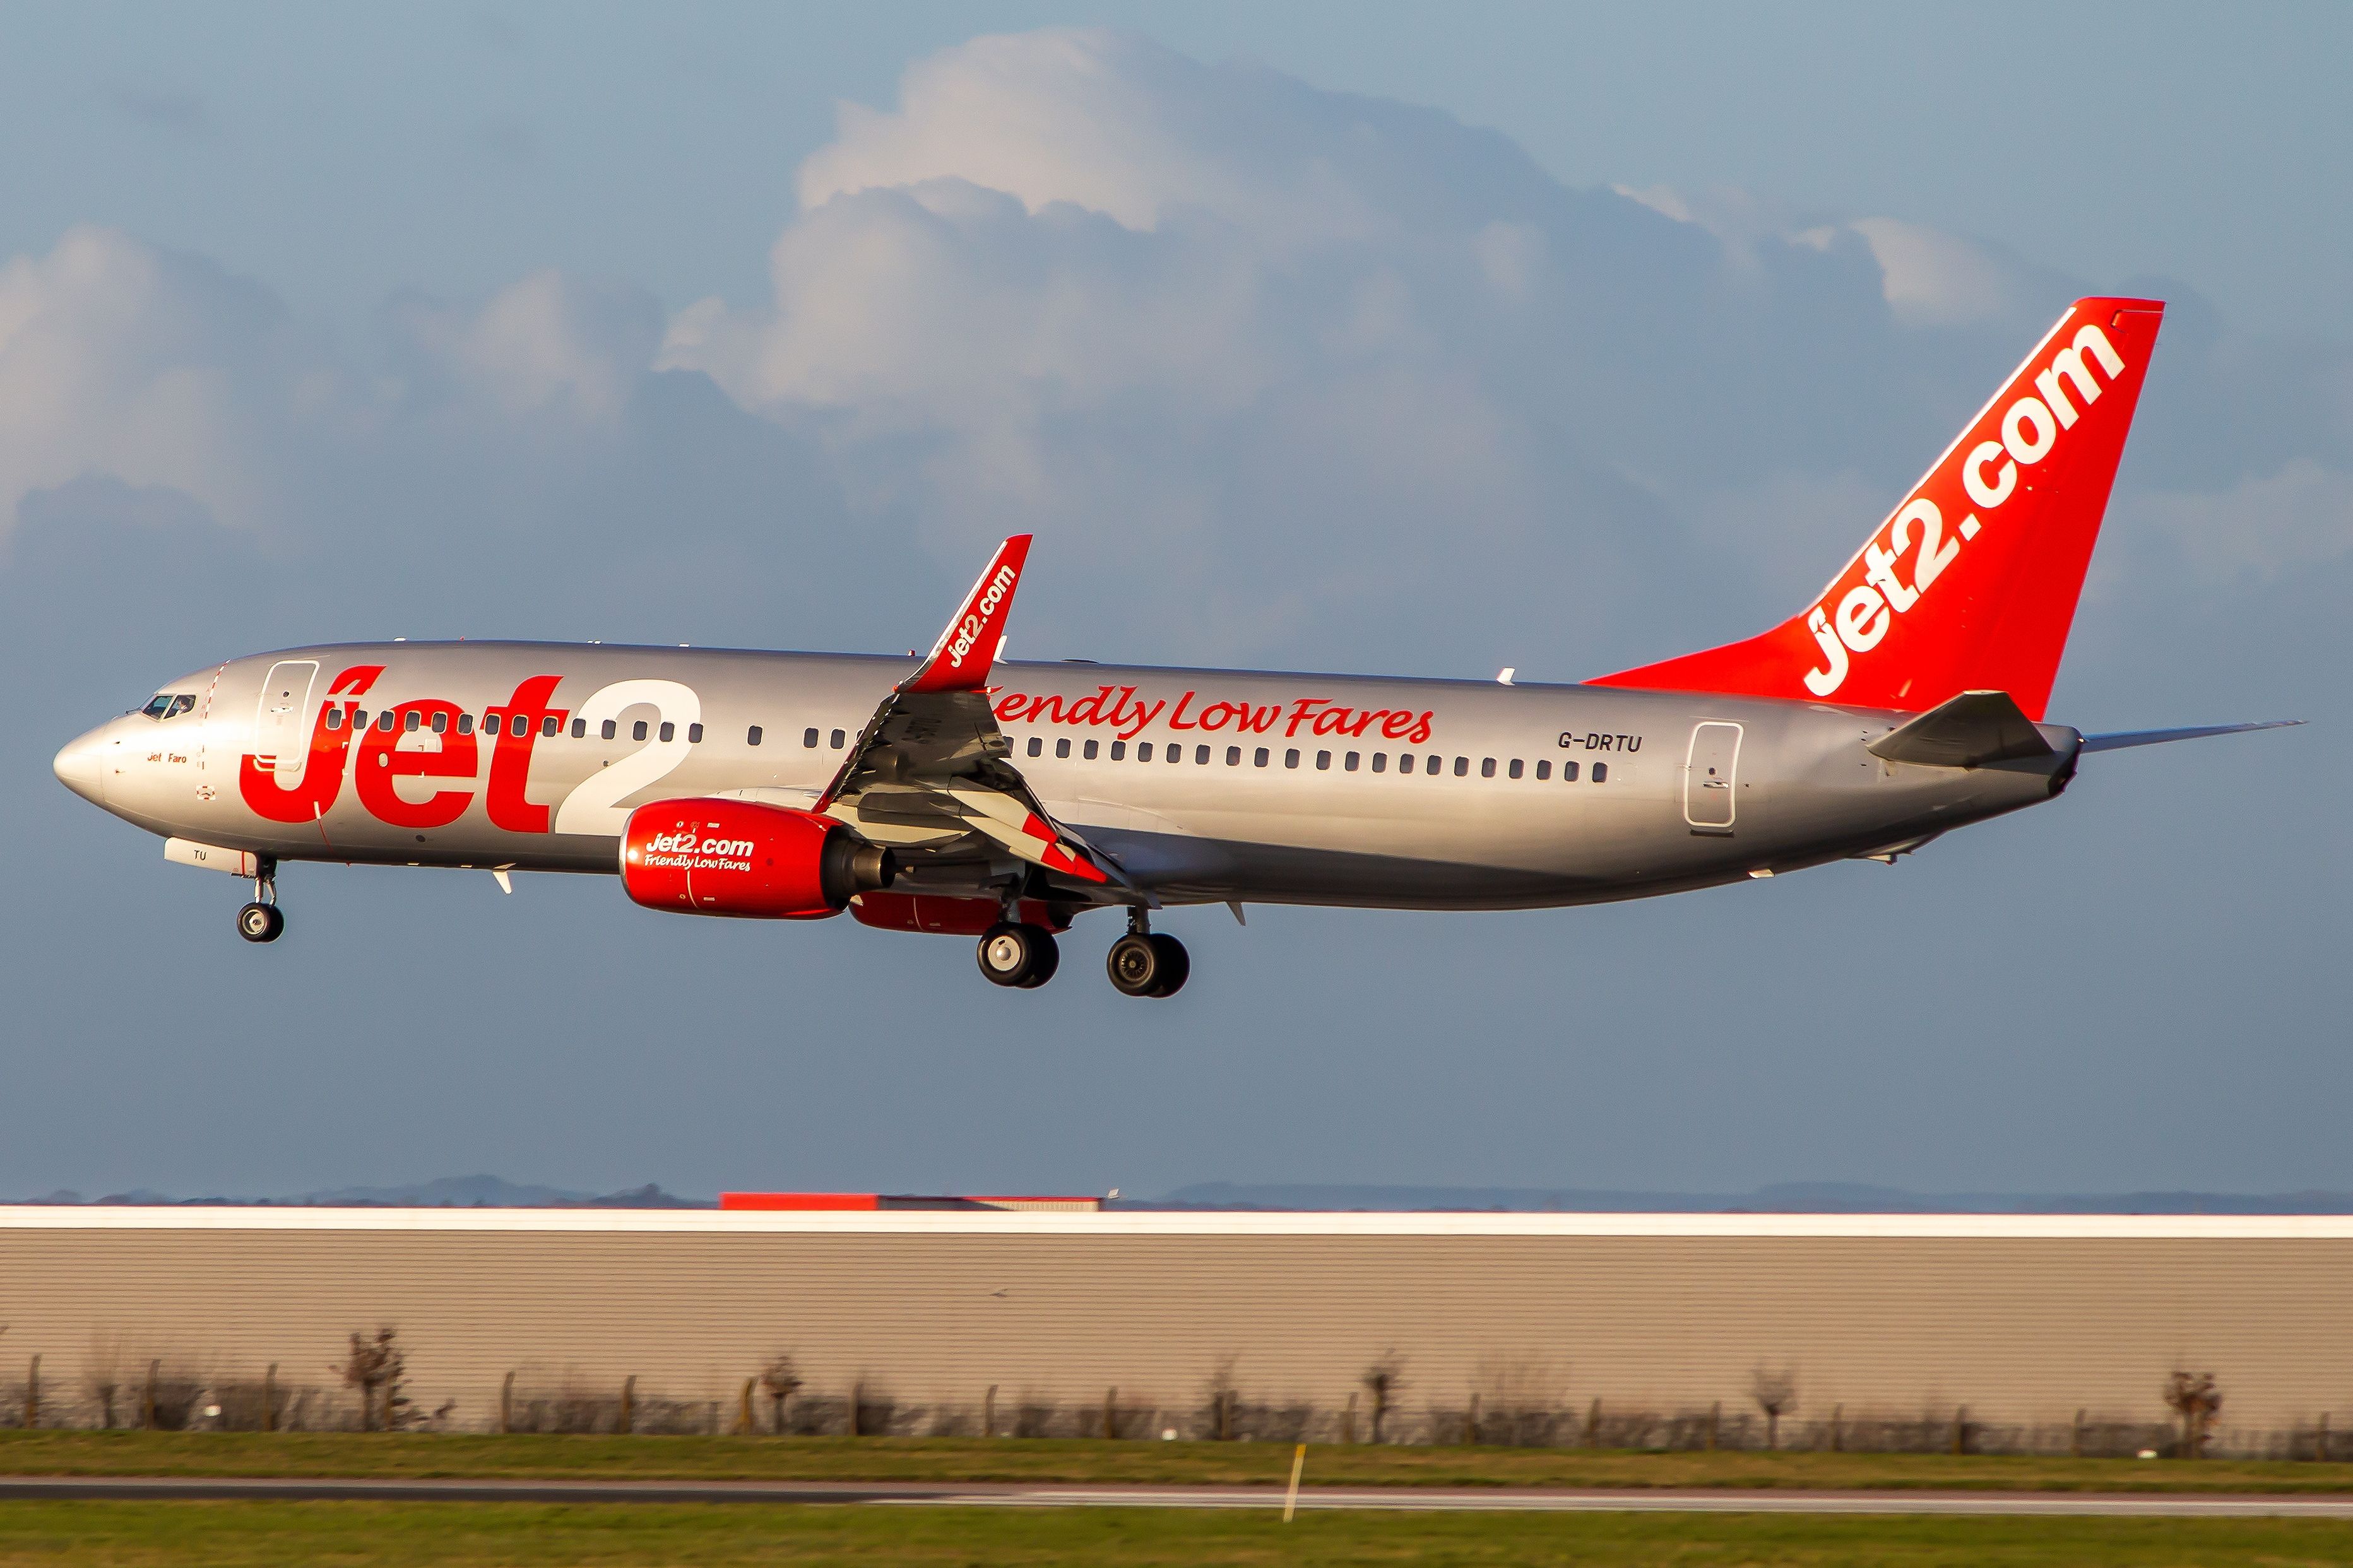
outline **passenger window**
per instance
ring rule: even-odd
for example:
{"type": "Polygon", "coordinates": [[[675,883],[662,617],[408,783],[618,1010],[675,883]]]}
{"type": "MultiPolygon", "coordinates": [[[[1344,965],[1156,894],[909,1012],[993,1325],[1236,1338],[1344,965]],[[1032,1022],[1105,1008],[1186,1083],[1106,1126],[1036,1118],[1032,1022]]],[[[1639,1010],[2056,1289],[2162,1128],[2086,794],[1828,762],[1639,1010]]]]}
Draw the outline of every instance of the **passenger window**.
{"type": "Polygon", "coordinates": [[[1320,771],[1328,771],[1331,764],[1332,753],[1327,751],[1319,751],[1316,754],[1316,768],[1320,771]]]}
{"type": "Polygon", "coordinates": [[[1296,749],[1287,749],[1285,752],[1284,764],[1286,768],[1295,769],[1300,765],[1301,754],[1300,751],[1296,749]]]}
{"type": "Polygon", "coordinates": [[[1344,771],[1352,772],[1358,771],[1360,763],[1361,753],[1351,752],[1345,754],[1344,761],[1344,771]]]}
{"type": "Polygon", "coordinates": [[[1027,744],[1027,754],[1030,757],[1035,758],[1040,756],[1042,752],[1042,740],[1039,737],[1033,736],[1029,739],[1027,744]]]}
{"type": "Polygon", "coordinates": [[[1059,759],[1068,759],[1071,752],[1071,742],[1067,738],[1057,738],[1055,744],[1055,756],[1059,759]]]}
{"type": "Polygon", "coordinates": [[[1371,760],[1371,771],[1376,773],[1386,772],[1387,761],[1387,753],[1374,753],[1371,760]]]}
{"type": "Polygon", "coordinates": [[[1426,758],[1423,770],[1426,774],[1436,775],[1441,772],[1443,758],[1433,755],[1426,758]]]}
{"type": "Polygon", "coordinates": [[[645,720],[633,722],[632,731],[632,739],[642,742],[647,740],[649,735],[649,723],[645,720]]]}
{"type": "Polygon", "coordinates": [[[1270,758],[1270,752],[1266,747],[1254,748],[1254,765],[1262,768],[1268,765],[1270,758]]]}
{"type": "Polygon", "coordinates": [[[380,732],[390,732],[396,726],[398,717],[393,710],[387,710],[377,714],[376,726],[380,732]]]}
{"type": "Polygon", "coordinates": [[[675,735],[675,725],[673,721],[665,721],[660,723],[658,734],[660,742],[670,742],[675,735]]]}
{"type": "Polygon", "coordinates": [[[608,719],[603,721],[600,727],[600,738],[608,742],[616,739],[617,732],[617,721],[608,719]]]}
{"type": "MultiPolygon", "coordinates": [[[[470,712],[459,714],[458,720],[458,732],[461,735],[471,735],[474,731],[475,727],[473,716],[470,712]]],[[[608,739],[610,732],[610,726],[608,722],[607,729],[608,739]]]]}
{"type": "Polygon", "coordinates": [[[1607,781],[1609,770],[1607,763],[1597,763],[1592,772],[1592,781],[1598,784],[1607,781]]]}
{"type": "Polygon", "coordinates": [[[688,739],[690,743],[701,743],[703,738],[704,726],[699,721],[689,725],[688,739]]]}
{"type": "Polygon", "coordinates": [[[1137,761],[1148,763],[1154,760],[1154,742],[1139,742],[1136,750],[1137,761]]]}
{"type": "Polygon", "coordinates": [[[1111,760],[1124,760],[1126,753],[1126,742],[1114,741],[1111,746],[1111,760]]]}
{"type": "Polygon", "coordinates": [[[1090,739],[1084,742],[1083,751],[1084,760],[1095,760],[1099,754],[1100,746],[1097,741],[1090,739]]]}
{"type": "Polygon", "coordinates": [[[1241,761],[1242,750],[1238,746],[1230,746],[1226,749],[1226,764],[1229,766],[1239,766],[1241,761]]]}
{"type": "Polygon", "coordinates": [[[1535,776],[1539,781],[1545,781],[1549,779],[1551,771],[1551,763],[1546,760],[1540,760],[1536,763],[1535,776]]]}
{"type": "Polygon", "coordinates": [[[1563,782],[1577,782],[1579,775],[1579,763],[1574,760],[1563,762],[1561,774],[1563,782]]]}
{"type": "Polygon", "coordinates": [[[1454,762],[1454,775],[1460,777],[1467,775],[1469,769],[1469,759],[1465,757],[1457,757],[1454,762]]]}
{"type": "Polygon", "coordinates": [[[572,738],[581,739],[586,737],[587,725],[585,719],[575,718],[571,722],[570,731],[572,738]]]}
{"type": "Polygon", "coordinates": [[[1167,743],[1166,750],[1166,760],[1172,764],[1182,763],[1185,749],[1180,743],[1167,743]]]}
{"type": "Polygon", "coordinates": [[[756,725],[748,727],[746,743],[750,747],[758,747],[763,742],[763,727],[756,725]]]}
{"type": "Polygon", "coordinates": [[[1197,765],[1207,765],[1210,763],[1211,748],[1205,744],[1196,746],[1195,760],[1197,765]]]}
{"type": "Polygon", "coordinates": [[[1508,777],[1516,780],[1524,777],[1524,764],[1523,760],[1515,758],[1511,760],[1508,769],[1508,777]]]}
{"type": "Polygon", "coordinates": [[[559,733],[561,721],[552,714],[543,717],[541,727],[542,736],[547,738],[553,738],[559,733]]]}
{"type": "Polygon", "coordinates": [[[1414,771],[1415,756],[1411,753],[1402,753],[1398,759],[1398,771],[1402,774],[1411,774],[1414,771]]]}
{"type": "MultiPolygon", "coordinates": [[[[1482,759],[1481,765],[1481,777],[1492,780],[1496,774],[1497,767],[1496,760],[1491,757],[1482,759]]],[[[1458,765],[1458,773],[1462,770],[1458,765]]]]}
{"type": "Polygon", "coordinates": [[[430,727],[437,735],[446,733],[449,718],[446,712],[438,710],[431,715],[430,727]]]}
{"type": "Polygon", "coordinates": [[[509,730],[512,738],[522,738],[528,735],[530,727],[529,717],[522,713],[516,713],[510,716],[509,730]]]}
{"type": "Polygon", "coordinates": [[[814,749],[818,745],[819,732],[816,728],[809,728],[805,730],[804,736],[804,748],[814,749]]]}
{"type": "Polygon", "coordinates": [[[845,731],[837,729],[830,731],[829,740],[829,748],[838,750],[844,749],[846,742],[845,731]]]}
{"type": "Polygon", "coordinates": [[[411,710],[403,715],[402,727],[405,731],[412,733],[418,731],[422,724],[422,713],[416,710],[411,710]]]}
{"type": "Polygon", "coordinates": [[[329,706],[325,716],[326,727],[329,731],[339,731],[343,726],[343,710],[340,707],[329,706]]]}

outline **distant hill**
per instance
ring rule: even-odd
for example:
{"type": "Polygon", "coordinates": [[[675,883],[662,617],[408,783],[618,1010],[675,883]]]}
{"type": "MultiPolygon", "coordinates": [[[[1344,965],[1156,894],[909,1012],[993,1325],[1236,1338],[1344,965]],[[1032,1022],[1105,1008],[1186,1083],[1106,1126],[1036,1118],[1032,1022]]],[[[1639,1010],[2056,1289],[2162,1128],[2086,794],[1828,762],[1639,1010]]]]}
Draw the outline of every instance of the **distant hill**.
{"type": "Polygon", "coordinates": [[[677,1196],[654,1184],[603,1195],[540,1185],[515,1184],[491,1174],[448,1177],[406,1185],[343,1188],[275,1197],[215,1197],[178,1198],[142,1188],[90,1200],[65,1189],[26,1202],[47,1205],[369,1207],[497,1207],[712,1208],[715,1202],[677,1196]]]}
{"type": "Polygon", "coordinates": [[[1185,1185],[1156,1200],[1122,1203],[1124,1208],[1303,1211],[1440,1212],[1888,1213],[2322,1215],[2353,1214],[2353,1194],[2322,1192],[2258,1194],[2152,1191],[2110,1194],[1922,1194],[1892,1188],[1837,1183],[1799,1183],[1767,1185],[1741,1194],[1577,1189],[1314,1184],[1260,1184],[1215,1182],[1185,1185]]]}

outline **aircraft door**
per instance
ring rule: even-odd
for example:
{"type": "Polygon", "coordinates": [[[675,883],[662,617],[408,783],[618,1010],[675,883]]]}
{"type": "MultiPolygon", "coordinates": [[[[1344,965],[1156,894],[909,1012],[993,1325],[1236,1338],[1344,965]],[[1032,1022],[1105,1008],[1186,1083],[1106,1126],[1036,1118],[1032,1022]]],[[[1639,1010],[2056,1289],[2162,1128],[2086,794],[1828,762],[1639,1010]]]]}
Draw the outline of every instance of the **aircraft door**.
{"type": "Polygon", "coordinates": [[[1692,734],[1684,773],[1684,812],[1687,823],[1697,832],[1728,834],[1733,830],[1736,808],[1736,764],[1744,728],[1736,722],[1709,721],[1696,725],[1692,734]]]}
{"type": "Polygon", "coordinates": [[[258,769],[273,773],[281,787],[292,788],[301,781],[308,757],[310,698],[320,668],[316,661],[289,660],[273,664],[269,672],[259,699],[253,748],[258,769]]]}

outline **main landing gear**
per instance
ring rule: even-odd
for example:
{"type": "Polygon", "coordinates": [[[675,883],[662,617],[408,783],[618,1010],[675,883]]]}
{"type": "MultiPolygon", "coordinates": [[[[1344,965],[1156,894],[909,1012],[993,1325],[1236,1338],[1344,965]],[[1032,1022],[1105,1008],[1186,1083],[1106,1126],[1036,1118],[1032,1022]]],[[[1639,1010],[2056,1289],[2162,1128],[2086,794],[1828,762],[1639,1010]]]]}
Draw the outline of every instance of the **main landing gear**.
{"type": "Polygon", "coordinates": [[[238,934],[248,942],[264,943],[276,941],[284,929],[284,918],[278,905],[273,862],[263,861],[259,874],[255,879],[255,899],[239,909],[236,917],[238,934]]]}
{"type": "Polygon", "coordinates": [[[1184,946],[1173,936],[1150,932],[1142,909],[1131,910],[1130,931],[1112,945],[1107,957],[1107,969],[1113,985],[1124,994],[1140,997],[1166,997],[1176,994],[1189,977],[1189,957],[1184,946]]]}
{"type": "Polygon", "coordinates": [[[985,931],[978,943],[977,959],[983,975],[997,985],[1018,988],[1036,988],[1047,983],[1059,968],[1059,947],[1052,933],[1043,926],[1000,921],[985,931]]]}

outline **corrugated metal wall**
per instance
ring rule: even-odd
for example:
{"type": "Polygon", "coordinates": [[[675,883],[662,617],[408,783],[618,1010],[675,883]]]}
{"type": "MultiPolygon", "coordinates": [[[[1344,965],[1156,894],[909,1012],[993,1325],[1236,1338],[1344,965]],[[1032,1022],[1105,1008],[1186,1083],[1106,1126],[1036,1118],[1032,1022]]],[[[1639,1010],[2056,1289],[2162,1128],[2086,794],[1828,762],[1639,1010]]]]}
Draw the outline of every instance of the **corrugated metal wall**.
{"type": "Polygon", "coordinates": [[[615,1387],[633,1374],[642,1395],[727,1400],[777,1351],[794,1352],[814,1394],[839,1393],[857,1378],[913,1403],[977,1404],[987,1385],[1077,1403],[1117,1384],[1125,1402],[1190,1410],[1223,1357],[1246,1397],[1341,1405],[1372,1357],[1392,1345],[1409,1358],[1407,1405],[1459,1405],[1480,1384],[1529,1378],[1569,1405],[1746,1408],[1753,1368],[1797,1367],[1802,1414],[1916,1415],[1965,1404],[1982,1421],[2065,1421],[2077,1409],[2162,1418],[2159,1385],[2177,1365],[2220,1373],[2230,1426],[2285,1426],[2353,1403],[2353,1234],[2280,1235],[2204,1221],[2205,1235],[1687,1234],[1480,1232],[1402,1215],[1378,1234],[1264,1215],[1223,1233],[1197,1216],[825,1216],[831,1224],[767,1228],[634,1215],[607,1226],[582,1215],[543,1230],[508,1211],[493,1227],[468,1210],[343,1228],[324,1213],[240,1226],[232,1210],[75,1226],[57,1211],[0,1211],[0,1377],[41,1353],[53,1400],[73,1397],[98,1336],[140,1364],[160,1355],[214,1375],[255,1375],[274,1361],[283,1383],[330,1384],[349,1331],[396,1324],[419,1405],[456,1399],[461,1425],[492,1420],[501,1377],[517,1368],[615,1387]]]}

